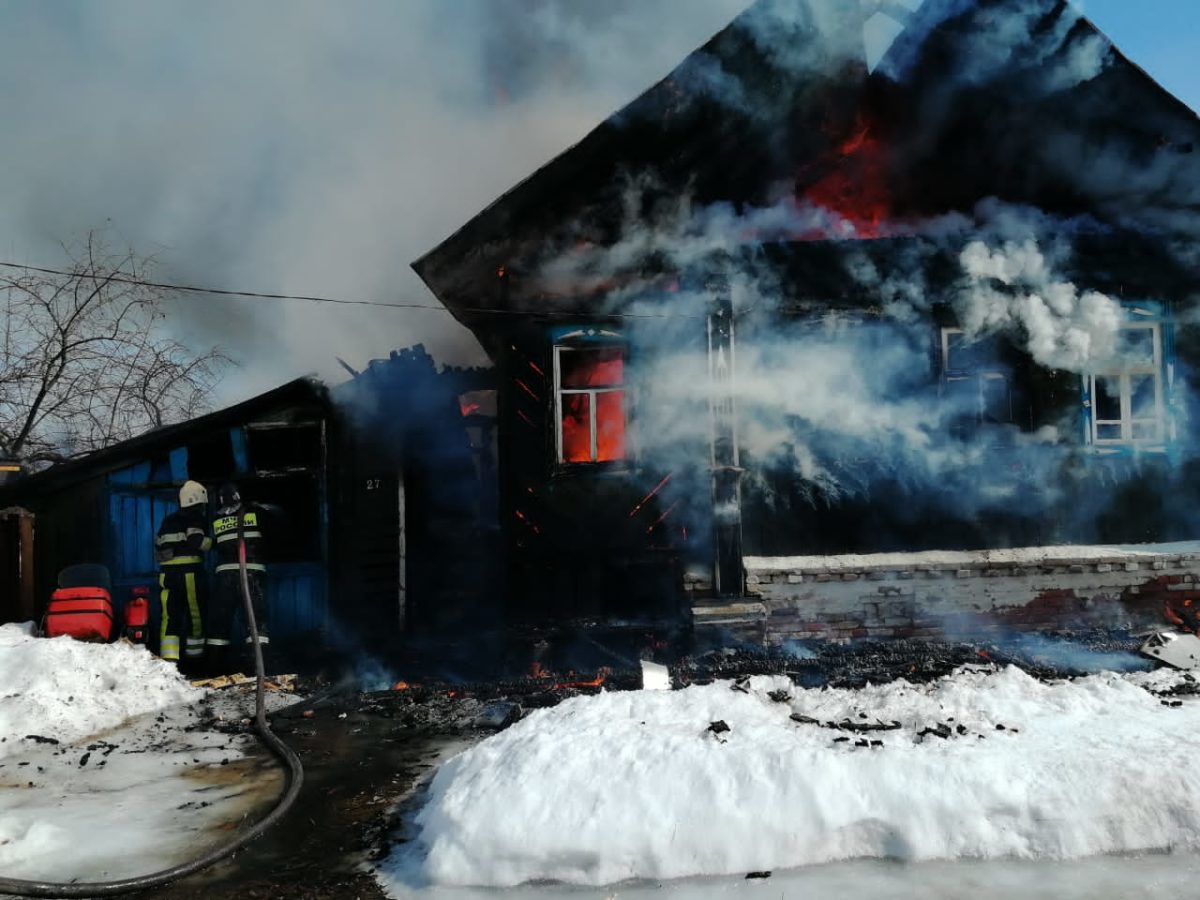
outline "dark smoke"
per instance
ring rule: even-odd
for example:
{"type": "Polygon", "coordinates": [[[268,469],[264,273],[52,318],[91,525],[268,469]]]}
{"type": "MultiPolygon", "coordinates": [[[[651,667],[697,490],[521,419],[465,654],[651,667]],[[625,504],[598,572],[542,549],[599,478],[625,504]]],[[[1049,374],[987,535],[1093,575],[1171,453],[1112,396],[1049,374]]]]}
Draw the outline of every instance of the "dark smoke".
{"type": "MultiPolygon", "coordinates": [[[[743,0],[693,0],[685,17],[670,0],[577,3],[572,0],[433,0],[263,3],[115,0],[102,8],[83,4],[6,4],[0,14],[0,111],[5,137],[0,175],[0,258],[53,266],[60,258],[58,244],[108,224],[115,240],[157,257],[162,279],[255,290],[436,304],[408,265],[495,197],[655,79],[743,7],[743,0]]],[[[313,370],[338,376],[335,353],[358,365],[391,349],[424,341],[442,361],[480,361],[475,341],[445,313],[196,298],[180,304],[173,323],[182,338],[231,346],[245,366],[225,383],[225,401],[313,370]]]]}

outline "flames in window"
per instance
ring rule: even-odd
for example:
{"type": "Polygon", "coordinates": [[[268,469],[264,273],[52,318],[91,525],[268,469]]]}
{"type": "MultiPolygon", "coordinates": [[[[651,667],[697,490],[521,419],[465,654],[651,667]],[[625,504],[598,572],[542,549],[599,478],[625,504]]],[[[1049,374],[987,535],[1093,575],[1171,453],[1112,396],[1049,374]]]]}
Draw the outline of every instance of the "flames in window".
{"type": "Polygon", "coordinates": [[[626,454],[626,403],[624,387],[624,353],[620,347],[583,348],[561,347],[556,351],[559,368],[561,461],[571,463],[606,462],[624,459],[626,454]]]}

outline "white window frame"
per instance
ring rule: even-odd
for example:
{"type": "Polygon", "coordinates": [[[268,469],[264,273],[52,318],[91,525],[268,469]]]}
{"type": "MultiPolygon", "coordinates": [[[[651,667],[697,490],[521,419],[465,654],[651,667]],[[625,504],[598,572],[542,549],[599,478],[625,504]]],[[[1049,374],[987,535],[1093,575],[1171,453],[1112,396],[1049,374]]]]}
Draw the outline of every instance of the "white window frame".
{"type": "Polygon", "coordinates": [[[628,386],[624,383],[613,386],[585,388],[563,388],[561,354],[569,352],[606,350],[613,349],[619,350],[624,358],[626,347],[617,343],[597,343],[593,344],[556,344],[553,348],[554,415],[555,425],[556,461],[561,466],[602,465],[624,463],[628,456],[628,444],[625,455],[619,460],[598,460],[598,423],[597,418],[598,396],[602,394],[615,393],[625,393],[624,415],[627,441],[629,420],[628,411],[628,386]],[[563,443],[563,400],[563,395],[589,395],[589,419],[590,459],[586,461],[569,461],[564,458],[563,443]]]}
{"type": "Polygon", "coordinates": [[[1167,437],[1164,389],[1162,328],[1160,322],[1133,322],[1121,325],[1121,332],[1143,330],[1152,332],[1153,349],[1152,360],[1142,364],[1125,366],[1119,369],[1092,373],[1088,376],[1091,420],[1090,436],[1093,444],[1105,446],[1162,443],[1167,437]],[[1155,398],[1153,417],[1133,418],[1131,376],[1148,375],[1154,378],[1155,398]],[[1120,419],[1100,419],[1097,403],[1097,382],[1099,378],[1115,379],[1119,385],[1120,419]],[[1152,423],[1155,427],[1153,437],[1134,437],[1134,426],[1152,423]],[[1120,437],[1100,437],[1101,426],[1120,426],[1120,437]]]}
{"type": "Polygon", "coordinates": [[[982,407],[983,381],[999,381],[1005,384],[1009,407],[1006,422],[1012,423],[1013,417],[1011,391],[1009,384],[1009,377],[1004,371],[983,369],[974,371],[950,368],[950,336],[958,334],[965,334],[965,330],[957,327],[941,327],[941,369],[944,382],[955,383],[973,381],[977,383],[980,397],[980,408],[977,412],[980,419],[982,419],[982,407]]]}

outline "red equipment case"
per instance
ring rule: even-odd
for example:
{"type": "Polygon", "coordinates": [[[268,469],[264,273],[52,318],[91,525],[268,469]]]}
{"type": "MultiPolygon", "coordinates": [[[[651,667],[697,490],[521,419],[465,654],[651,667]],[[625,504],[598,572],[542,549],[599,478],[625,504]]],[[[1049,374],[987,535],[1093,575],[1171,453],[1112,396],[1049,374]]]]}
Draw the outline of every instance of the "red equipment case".
{"type": "Polygon", "coordinates": [[[134,643],[145,644],[147,640],[150,612],[149,588],[141,586],[131,588],[131,597],[127,600],[124,610],[124,637],[134,643]]]}
{"type": "Polygon", "coordinates": [[[53,591],[45,618],[44,632],[49,637],[67,635],[80,640],[106,642],[110,640],[113,628],[113,609],[109,591],[99,587],[63,587],[53,591]]]}

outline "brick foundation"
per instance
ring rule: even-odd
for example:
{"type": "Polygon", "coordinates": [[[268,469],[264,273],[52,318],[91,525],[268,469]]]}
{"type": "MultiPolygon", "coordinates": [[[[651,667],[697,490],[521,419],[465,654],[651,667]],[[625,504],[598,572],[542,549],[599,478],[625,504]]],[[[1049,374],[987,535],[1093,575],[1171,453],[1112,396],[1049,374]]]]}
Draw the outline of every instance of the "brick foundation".
{"type": "MultiPolygon", "coordinates": [[[[1126,551],[1093,547],[1085,557],[1067,556],[1073,548],[1042,548],[1036,551],[811,558],[752,558],[747,560],[747,597],[733,604],[696,603],[694,623],[719,625],[760,636],[768,644],[821,640],[844,641],[862,638],[968,638],[1015,631],[1148,628],[1165,624],[1162,610],[1166,599],[1200,598],[1200,552],[1126,551]]],[[[703,586],[694,581],[690,589],[696,597],[703,586]]]]}

